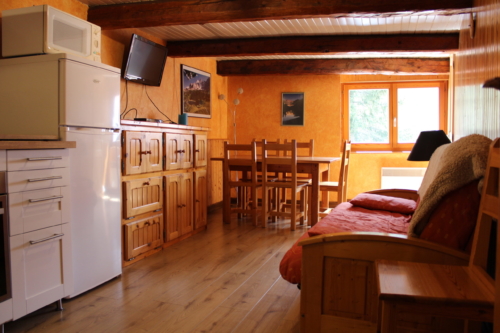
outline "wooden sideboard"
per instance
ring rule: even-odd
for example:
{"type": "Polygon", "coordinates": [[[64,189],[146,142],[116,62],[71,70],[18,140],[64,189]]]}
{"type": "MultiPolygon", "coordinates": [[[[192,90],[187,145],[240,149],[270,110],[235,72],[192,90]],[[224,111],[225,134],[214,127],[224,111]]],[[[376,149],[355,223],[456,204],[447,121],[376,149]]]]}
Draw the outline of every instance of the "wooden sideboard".
{"type": "Polygon", "coordinates": [[[207,222],[207,136],[208,128],[122,120],[122,207],[123,266],[129,265],[145,257],[155,253],[206,228],[207,222]]]}

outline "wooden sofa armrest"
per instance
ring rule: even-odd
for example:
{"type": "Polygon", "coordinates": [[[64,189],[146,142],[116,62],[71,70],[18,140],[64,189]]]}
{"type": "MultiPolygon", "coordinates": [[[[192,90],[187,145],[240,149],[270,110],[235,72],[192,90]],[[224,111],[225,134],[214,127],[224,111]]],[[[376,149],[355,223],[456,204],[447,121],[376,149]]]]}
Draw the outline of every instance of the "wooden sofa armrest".
{"type": "Polygon", "coordinates": [[[420,239],[395,234],[368,232],[345,232],[311,237],[300,242],[302,246],[301,310],[301,332],[347,331],[358,332],[369,332],[376,333],[379,329],[379,306],[374,261],[380,259],[458,265],[468,265],[469,256],[462,252],[420,239]]]}
{"type": "Polygon", "coordinates": [[[415,201],[417,201],[419,196],[416,190],[402,189],[377,189],[379,190],[374,190],[365,192],[365,193],[376,194],[395,197],[414,200],[415,201]]]}

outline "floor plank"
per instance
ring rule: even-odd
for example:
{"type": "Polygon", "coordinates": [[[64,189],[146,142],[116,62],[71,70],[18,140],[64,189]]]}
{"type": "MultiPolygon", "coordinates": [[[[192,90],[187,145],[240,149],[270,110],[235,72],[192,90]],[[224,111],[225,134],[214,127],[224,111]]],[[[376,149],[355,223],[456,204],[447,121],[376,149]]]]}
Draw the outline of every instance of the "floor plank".
{"type": "Polygon", "coordinates": [[[298,289],[281,278],[278,269],[281,259],[290,246],[306,231],[306,227],[299,227],[293,232],[289,230],[289,224],[284,219],[265,228],[254,227],[250,220],[241,220],[231,225],[222,225],[222,213],[218,210],[210,214],[208,229],[125,268],[121,276],[77,297],[63,302],[65,310],[59,313],[52,304],[16,321],[5,324],[5,332],[148,332],[189,333],[215,332],[219,333],[244,332],[274,333],[279,332],[299,333],[299,315],[300,293],[298,289]]]}

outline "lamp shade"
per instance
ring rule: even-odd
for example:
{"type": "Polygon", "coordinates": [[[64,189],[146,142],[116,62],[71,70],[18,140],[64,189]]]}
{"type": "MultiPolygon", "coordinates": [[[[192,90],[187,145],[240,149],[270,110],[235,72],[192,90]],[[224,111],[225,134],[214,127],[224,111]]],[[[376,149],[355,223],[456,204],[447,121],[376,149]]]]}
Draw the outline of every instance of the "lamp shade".
{"type": "Polygon", "coordinates": [[[429,161],[432,155],[436,149],[440,146],[451,142],[443,130],[439,130],[435,131],[422,131],[419,135],[411,152],[407,160],[412,161],[429,161]]]}

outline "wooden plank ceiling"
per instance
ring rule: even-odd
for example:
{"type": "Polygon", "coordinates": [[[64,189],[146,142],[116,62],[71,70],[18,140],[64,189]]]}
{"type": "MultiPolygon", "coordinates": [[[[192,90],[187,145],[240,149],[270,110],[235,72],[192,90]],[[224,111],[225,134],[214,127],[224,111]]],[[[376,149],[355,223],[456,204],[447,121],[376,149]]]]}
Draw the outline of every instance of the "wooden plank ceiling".
{"type": "Polygon", "coordinates": [[[165,1],[109,0],[79,0],[89,6],[88,20],[101,26],[103,30],[130,28],[137,28],[166,41],[170,57],[216,57],[219,75],[282,74],[374,73],[397,74],[442,74],[444,61],[449,63],[449,55],[458,49],[458,34],[463,20],[468,20],[473,0],[376,0],[370,1],[350,0],[251,0],[169,0],[165,1]]]}

